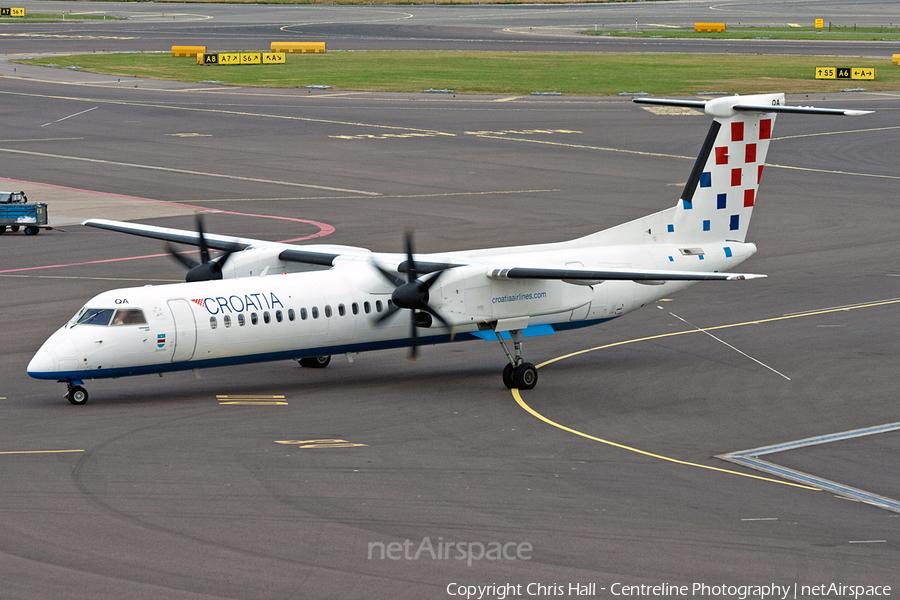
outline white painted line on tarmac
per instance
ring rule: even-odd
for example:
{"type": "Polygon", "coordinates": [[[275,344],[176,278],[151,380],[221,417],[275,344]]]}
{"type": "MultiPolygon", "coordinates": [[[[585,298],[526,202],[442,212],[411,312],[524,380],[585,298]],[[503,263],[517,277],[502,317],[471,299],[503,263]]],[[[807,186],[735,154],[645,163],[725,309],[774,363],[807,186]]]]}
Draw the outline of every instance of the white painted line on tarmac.
{"type": "Polygon", "coordinates": [[[845,499],[863,502],[892,511],[900,512],[900,501],[809,474],[772,463],[758,458],[760,456],[821,444],[900,430],[900,422],[881,425],[814,437],[805,439],[720,455],[717,458],[748,467],[752,469],[780,476],[786,479],[827,490],[845,499]]]}
{"type": "Polygon", "coordinates": [[[42,128],[52,124],[60,122],[76,116],[78,116],[97,109],[99,107],[95,106],[95,107],[82,111],[73,114],[62,118],[55,121],[49,122],[41,125],[42,128]]]}
{"type": "Polygon", "coordinates": [[[866,428],[862,428],[838,433],[812,437],[790,442],[762,447],[730,454],[734,456],[750,456],[755,457],[814,445],[855,438],[893,431],[900,430],[900,422],[895,422],[866,428]]]}
{"type": "Polygon", "coordinates": [[[318,185],[248,177],[218,173],[197,171],[191,170],[106,160],[74,156],[62,155],[4,148],[0,148],[0,152],[19,154],[102,164],[185,174],[245,181],[260,183],[325,190],[371,196],[381,196],[378,192],[365,191],[318,185]]]}
{"type": "Polygon", "coordinates": [[[792,381],[789,377],[770,366],[742,351],[718,337],[701,328],[696,326],[679,316],[669,311],[670,315],[721,343],[727,347],[733,350],[780,376],[789,381],[792,381]]]}

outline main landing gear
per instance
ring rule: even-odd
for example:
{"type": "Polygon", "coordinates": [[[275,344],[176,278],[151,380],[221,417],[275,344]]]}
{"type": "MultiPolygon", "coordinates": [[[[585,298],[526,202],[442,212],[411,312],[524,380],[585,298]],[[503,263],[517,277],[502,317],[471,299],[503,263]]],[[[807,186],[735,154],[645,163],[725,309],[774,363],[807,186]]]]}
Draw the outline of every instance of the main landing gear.
{"type": "Polygon", "coordinates": [[[502,379],[505,386],[510,389],[516,388],[526,390],[533,389],[537,383],[538,375],[536,367],[530,363],[524,362],[522,355],[523,334],[521,330],[513,330],[509,332],[514,345],[514,355],[510,353],[506,343],[502,338],[499,332],[495,332],[498,341],[510,362],[503,368],[502,379]]]}
{"type": "Polygon", "coordinates": [[[300,366],[308,368],[323,368],[327,367],[331,360],[330,354],[325,356],[309,357],[298,359],[300,366]]]}
{"type": "Polygon", "coordinates": [[[66,398],[74,405],[82,405],[87,403],[89,396],[85,388],[80,385],[82,382],[65,381],[67,388],[66,398]]]}

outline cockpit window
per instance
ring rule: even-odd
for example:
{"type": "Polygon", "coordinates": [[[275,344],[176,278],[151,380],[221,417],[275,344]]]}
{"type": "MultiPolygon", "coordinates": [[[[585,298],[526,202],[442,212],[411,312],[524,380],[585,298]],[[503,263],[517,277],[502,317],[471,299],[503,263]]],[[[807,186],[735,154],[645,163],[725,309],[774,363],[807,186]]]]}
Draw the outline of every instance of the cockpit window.
{"type": "Polygon", "coordinates": [[[113,326],[119,325],[138,324],[146,324],[146,320],[142,311],[138,309],[118,309],[112,321],[113,326]]]}
{"type": "Polygon", "coordinates": [[[113,309],[103,309],[87,308],[82,313],[77,320],[77,324],[99,325],[104,326],[108,326],[115,310],[113,309]]]}

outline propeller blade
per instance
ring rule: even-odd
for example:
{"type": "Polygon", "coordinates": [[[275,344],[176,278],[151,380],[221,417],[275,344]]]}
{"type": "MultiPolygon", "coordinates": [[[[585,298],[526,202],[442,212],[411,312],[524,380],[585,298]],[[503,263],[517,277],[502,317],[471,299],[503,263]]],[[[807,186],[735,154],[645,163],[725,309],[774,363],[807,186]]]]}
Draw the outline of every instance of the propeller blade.
{"type": "MultiPolygon", "coordinates": [[[[455,334],[455,328],[438,312],[428,304],[430,289],[446,271],[456,266],[451,264],[428,263],[428,273],[420,280],[413,252],[413,233],[407,229],[404,242],[406,261],[398,268],[406,273],[405,280],[384,269],[373,260],[372,264],[386,280],[395,286],[390,307],[386,313],[378,317],[373,323],[379,326],[401,309],[410,310],[410,327],[408,360],[415,361],[418,355],[418,332],[420,317],[424,316],[419,311],[437,319],[445,327],[451,331],[451,340],[455,334]]],[[[422,318],[422,327],[431,326],[432,320],[422,318]]]]}
{"type": "Polygon", "coordinates": [[[418,358],[418,349],[417,320],[416,311],[412,310],[410,313],[410,343],[408,355],[408,361],[413,362],[418,358]]]}
{"type": "Polygon", "coordinates": [[[412,282],[419,278],[413,255],[412,244],[412,234],[411,230],[407,230],[405,234],[405,241],[407,260],[407,282],[412,282]]]}
{"type": "Polygon", "coordinates": [[[422,281],[425,286],[426,291],[430,290],[431,286],[438,281],[443,274],[450,269],[442,269],[426,276],[422,281]]]}
{"type": "Polygon", "coordinates": [[[203,218],[198,214],[196,218],[197,229],[199,238],[199,245],[201,260],[201,264],[209,263],[211,259],[208,245],[205,238],[203,224],[203,218]]]}
{"type": "Polygon", "coordinates": [[[171,244],[166,243],[165,248],[170,255],[188,270],[185,278],[187,282],[218,280],[223,278],[222,269],[231,255],[236,250],[227,250],[216,259],[212,259],[204,231],[203,218],[198,214],[196,221],[201,262],[196,262],[176,251],[171,244]]]}
{"type": "Polygon", "coordinates": [[[398,277],[380,266],[373,259],[372,264],[382,275],[385,279],[397,287],[406,283],[403,279],[398,277]]]}
{"type": "Polygon", "coordinates": [[[437,310],[426,304],[423,308],[424,311],[431,315],[436,319],[441,322],[443,326],[451,330],[451,336],[455,335],[454,334],[454,328],[437,310]]]}
{"type": "Polygon", "coordinates": [[[397,306],[392,303],[386,312],[375,320],[374,322],[376,325],[380,325],[399,311],[401,309],[397,306]]]}
{"type": "Polygon", "coordinates": [[[166,242],[164,247],[170,256],[189,270],[195,267],[199,264],[191,259],[184,256],[177,251],[175,249],[170,243],[166,242]]]}
{"type": "Polygon", "coordinates": [[[224,252],[216,259],[210,262],[210,270],[214,273],[221,274],[224,266],[229,258],[233,252],[229,250],[224,252]]]}

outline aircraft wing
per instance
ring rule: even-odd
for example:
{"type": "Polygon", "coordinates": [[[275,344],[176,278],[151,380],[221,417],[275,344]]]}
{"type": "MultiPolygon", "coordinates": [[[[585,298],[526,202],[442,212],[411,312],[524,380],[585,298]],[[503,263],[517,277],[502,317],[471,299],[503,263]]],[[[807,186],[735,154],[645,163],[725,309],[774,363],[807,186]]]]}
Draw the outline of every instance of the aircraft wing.
{"type": "Polygon", "coordinates": [[[596,282],[608,280],[628,280],[650,284],[661,283],[667,281],[696,281],[719,280],[731,281],[764,278],[768,276],[761,274],[745,274],[712,272],[663,270],[659,271],[636,269],[627,269],[611,268],[598,270],[582,268],[523,267],[513,267],[509,268],[492,268],[487,272],[490,279],[530,279],[563,280],[575,282],[596,282]]]}
{"type": "MultiPolygon", "coordinates": [[[[204,238],[208,247],[212,249],[231,252],[241,251],[251,247],[256,248],[282,248],[279,258],[285,261],[328,266],[332,266],[335,259],[342,255],[369,255],[368,251],[361,248],[326,245],[318,245],[310,247],[301,247],[284,243],[210,233],[204,233],[204,238]]],[[[137,223],[98,219],[87,219],[82,225],[123,233],[189,245],[200,246],[200,233],[196,231],[162,227],[137,223]]]]}
{"type": "MultiPolygon", "coordinates": [[[[142,224],[101,219],[87,219],[82,225],[124,233],[184,244],[199,246],[199,233],[195,231],[161,227],[142,224]]],[[[213,249],[233,252],[242,250],[252,245],[258,244],[260,240],[255,240],[215,234],[204,234],[208,246],[213,249]]]]}
{"type": "MultiPolygon", "coordinates": [[[[629,280],[652,284],[658,284],[669,281],[740,280],[761,278],[767,275],[665,270],[660,271],[619,268],[594,269],[565,267],[560,269],[552,265],[499,267],[465,259],[460,260],[416,261],[416,269],[419,275],[464,266],[484,264],[488,277],[492,279],[530,279],[563,280],[575,283],[587,284],[608,280],[629,280]]],[[[284,243],[208,233],[203,234],[208,247],[217,250],[235,252],[251,248],[265,248],[280,249],[279,260],[332,267],[338,257],[375,259],[389,265],[397,264],[395,268],[399,273],[405,273],[409,266],[407,256],[400,254],[376,254],[362,248],[348,246],[326,245],[298,246],[284,243]]],[[[99,219],[88,219],[83,225],[129,234],[196,246],[200,246],[200,233],[196,231],[170,228],[127,222],[99,219]]]]}

